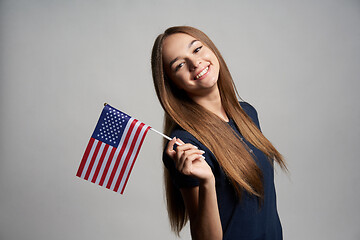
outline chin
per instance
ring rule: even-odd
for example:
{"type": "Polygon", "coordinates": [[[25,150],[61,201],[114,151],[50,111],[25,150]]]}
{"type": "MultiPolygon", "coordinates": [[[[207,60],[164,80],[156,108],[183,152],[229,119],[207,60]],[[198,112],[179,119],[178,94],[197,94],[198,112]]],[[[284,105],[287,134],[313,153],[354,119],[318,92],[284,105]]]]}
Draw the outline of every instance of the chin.
{"type": "Polygon", "coordinates": [[[207,79],[204,79],[203,84],[204,88],[205,86],[209,88],[214,87],[214,85],[217,85],[217,80],[219,79],[215,77],[211,77],[207,79]]]}

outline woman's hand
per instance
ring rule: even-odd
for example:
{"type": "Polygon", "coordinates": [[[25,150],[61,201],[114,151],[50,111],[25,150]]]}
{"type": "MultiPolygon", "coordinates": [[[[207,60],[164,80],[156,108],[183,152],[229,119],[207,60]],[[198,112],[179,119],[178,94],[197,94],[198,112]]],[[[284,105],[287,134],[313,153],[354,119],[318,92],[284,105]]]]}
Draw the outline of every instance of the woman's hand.
{"type": "Polygon", "coordinates": [[[183,174],[193,176],[204,182],[213,181],[214,176],[210,167],[207,163],[202,155],[205,151],[200,150],[195,146],[191,144],[186,144],[178,138],[173,138],[167,145],[166,153],[174,160],[177,170],[183,174]],[[177,146],[176,150],[173,149],[175,142],[181,143],[183,145],[177,146]]]}
{"type": "Polygon", "coordinates": [[[173,138],[167,145],[166,153],[174,160],[177,170],[186,175],[189,175],[198,178],[200,182],[199,186],[188,188],[181,188],[180,190],[189,216],[192,239],[201,240],[215,240],[222,239],[223,234],[221,224],[217,202],[217,199],[215,187],[215,178],[210,167],[207,163],[202,155],[205,151],[200,150],[195,146],[191,144],[186,144],[179,139],[173,138]],[[177,146],[176,150],[173,150],[174,144],[177,142],[182,144],[177,146]]]}

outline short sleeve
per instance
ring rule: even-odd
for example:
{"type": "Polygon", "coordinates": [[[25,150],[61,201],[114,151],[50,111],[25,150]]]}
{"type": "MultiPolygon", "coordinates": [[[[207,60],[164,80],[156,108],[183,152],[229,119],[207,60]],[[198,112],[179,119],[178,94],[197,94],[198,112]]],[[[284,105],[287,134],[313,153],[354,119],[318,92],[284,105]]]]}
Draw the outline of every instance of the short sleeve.
{"type": "Polygon", "coordinates": [[[258,114],[256,110],[253,106],[246,102],[240,102],[240,104],[242,108],[246,113],[252,120],[259,129],[261,131],[260,125],[258,117],[258,114]]]}
{"type": "Polygon", "coordinates": [[[164,151],[163,156],[163,161],[165,166],[169,172],[171,177],[172,181],[177,188],[186,188],[195,187],[199,185],[199,181],[195,178],[194,177],[185,175],[179,172],[176,168],[174,162],[164,151]]]}

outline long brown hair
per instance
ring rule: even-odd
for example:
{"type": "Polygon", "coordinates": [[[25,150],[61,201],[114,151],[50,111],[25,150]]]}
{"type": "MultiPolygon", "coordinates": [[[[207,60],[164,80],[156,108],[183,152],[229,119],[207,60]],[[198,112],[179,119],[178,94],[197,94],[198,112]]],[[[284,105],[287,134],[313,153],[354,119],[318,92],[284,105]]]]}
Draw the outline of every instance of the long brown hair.
{"type": "MultiPolygon", "coordinates": [[[[218,85],[222,104],[227,115],[232,118],[243,137],[260,150],[268,157],[270,161],[275,160],[283,169],[287,168],[281,155],[270,142],[261,132],[241,107],[237,98],[237,91],[225,61],[216,47],[206,34],[195,28],[187,26],[170,27],[156,38],[152,51],[151,61],[153,78],[155,89],[159,100],[165,112],[164,132],[169,135],[176,125],[187,131],[206,146],[215,156],[221,167],[233,185],[240,199],[242,190],[248,191],[247,192],[262,199],[264,193],[262,179],[262,173],[244,144],[239,144],[239,138],[229,125],[213,113],[191,100],[186,93],[175,86],[166,74],[163,67],[162,48],[164,39],[168,36],[177,33],[184,33],[190,35],[204,44],[214,52],[219,61],[220,67],[218,85]],[[207,123],[203,124],[205,118],[207,123]]],[[[172,183],[168,170],[164,167],[164,175],[166,196],[168,213],[172,230],[178,234],[185,225],[188,219],[188,217],[180,191],[172,183]]]]}

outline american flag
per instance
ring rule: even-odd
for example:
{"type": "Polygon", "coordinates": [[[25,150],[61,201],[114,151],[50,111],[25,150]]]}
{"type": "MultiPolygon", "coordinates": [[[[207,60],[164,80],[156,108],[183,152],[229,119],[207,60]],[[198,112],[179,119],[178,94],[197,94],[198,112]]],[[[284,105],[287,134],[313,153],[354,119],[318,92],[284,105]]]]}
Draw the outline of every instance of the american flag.
{"type": "Polygon", "coordinates": [[[79,177],[119,193],[123,194],[126,185],[130,174],[144,139],[148,131],[151,127],[114,108],[109,105],[105,105],[103,109],[98,122],[86,149],[76,175],[79,177]]]}

